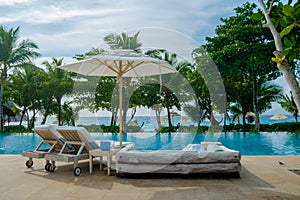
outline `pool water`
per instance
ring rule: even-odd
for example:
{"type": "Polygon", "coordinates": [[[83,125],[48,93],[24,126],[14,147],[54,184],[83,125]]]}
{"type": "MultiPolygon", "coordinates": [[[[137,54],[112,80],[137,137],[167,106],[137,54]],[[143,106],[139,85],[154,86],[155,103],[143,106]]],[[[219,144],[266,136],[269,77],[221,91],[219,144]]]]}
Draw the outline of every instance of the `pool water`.
{"type": "MultiPolygon", "coordinates": [[[[242,155],[300,155],[300,134],[279,132],[280,133],[267,133],[263,132],[259,133],[247,133],[231,132],[227,133],[164,133],[160,134],[150,133],[131,133],[123,134],[123,142],[133,142],[139,151],[140,150],[176,149],[179,150],[189,144],[198,144],[203,141],[218,141],[228,148],[240,151],[242,155]]],[[[35,134],[29,133],[27,134],[0,134],[0,154],[19,154],[23,151],[34,150],[41,140],[41,138],[35,134]]],[[[103,133],[105,134],[91,133],[95,140],[110,140],[119,141],[119,134],[115,133],[103,133]]]]}

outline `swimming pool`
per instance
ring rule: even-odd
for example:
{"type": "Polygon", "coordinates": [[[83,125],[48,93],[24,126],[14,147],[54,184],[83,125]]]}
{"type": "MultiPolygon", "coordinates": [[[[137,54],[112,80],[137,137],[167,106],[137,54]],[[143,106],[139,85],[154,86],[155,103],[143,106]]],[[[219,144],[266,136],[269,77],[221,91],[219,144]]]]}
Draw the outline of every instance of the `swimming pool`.
{"type": "MultiPolygon", "coordinates": [[[[150,133],[131,133],[123,134],[123,141],[135,143],[137,149],[142,150],[174,149],[181,149],[191,143],[196,144],[205,141],[219,141],[225,146],[232,149],[240,151],[242,155],[300,155],[300,134],[288,133],[278,132],[280,133],[268,133],[264,132],[258,133],[250,133],[230,132],[228,133],[164,133],[160,134],[150,133]]],[[[36,147],[41,140],[37,135],[30,133],[26,134],[0,134],[0,154],[19,154],[23,151],[32,150],[36,147]]],[[[119,141],[119,134],[115,133],[106,133],[102,134],[92,133],[92,136],[97,140],[110,140],[119,141]]]]}

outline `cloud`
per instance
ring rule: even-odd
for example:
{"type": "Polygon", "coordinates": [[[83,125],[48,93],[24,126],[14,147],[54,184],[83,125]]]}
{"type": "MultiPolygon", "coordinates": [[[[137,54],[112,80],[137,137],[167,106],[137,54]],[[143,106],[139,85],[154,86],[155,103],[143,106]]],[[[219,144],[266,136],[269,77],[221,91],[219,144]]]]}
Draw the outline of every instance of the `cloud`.
{"type": "Polygon", "coordinates": [[[13,6],[17,4],[23,4],[28,3],[34,1],[32,0],[1,0],[0,2],[0,6],[13,6]]]}
{"type": "Polygon", "coordinates": [[[8,5],[0,8],[1,15],[0,19],[0,23],[12,27],[20,26],[21,36],[29,38],[38,44],[44,56],[54,57],[62,55],[73,56],[77,53],[83,53],[103,43],[103,38],[110,33],[119,33],[134,29],[142,29],[146,27],[158,27],[178,31],[194,39],[200,44],[204,42],[206,36],[212,35],[220,17],[225,17],[233,13],[232,9],[237,6],[242,4],[241,2],[217,0],[203,1],[196,0],[182,1],[178,0],[172,1],[155,1],[155,2],[136,0],[120,1],[115,0],[105,1],[92,0],[83,2],[79,1],[44,0],[45,1],[23,0],[14,0],[12,4],[20,4],[12,8],[8,5]]]}
{"type": "Polygon", "coordinates": [[[42,5],[38,6],[36,5],[31,8],[25,9],[19,9],[19,13],[7,13],[5,17],[1,17],[0,20],[1,23],[12,22],[12,21],[33,24],[49,24],[62,21],[66,23],[70,22],[67,20],[72,19],[69,21],[76,21],[77,18],[84,18],[101,17],[110,16],[119,13],[119,14],[123,12],[123,9],[115,8],[100,9],[98,8],[95,9],[91,8],[87,9],[73,8],[67,8],[67,9],[62,6],[52,5],[48,6],[46,5],[42,5]]]}
{"type": "Polygon", "coordinates": [[[16,20],[10,17],[0,17],[0,23],[11,23],[15,21],[16,20]]]}

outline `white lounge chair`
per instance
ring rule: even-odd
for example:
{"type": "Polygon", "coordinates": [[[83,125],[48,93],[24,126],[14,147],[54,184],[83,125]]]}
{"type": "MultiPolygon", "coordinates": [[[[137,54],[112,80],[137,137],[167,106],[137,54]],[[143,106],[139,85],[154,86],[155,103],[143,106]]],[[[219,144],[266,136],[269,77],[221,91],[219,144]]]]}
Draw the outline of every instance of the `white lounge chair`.
{"type": "Polygon", "coordinates": [[[75,177],[80,175],[82,170],[81,169],[78,165],[78,161],[81,160],[90,158],[89,157],[89,150],[100,148],[86,129],[82,127],[57,127],[56,129],[59,134],[65,139],[65,143],[61,149],[58,153],[50,153],[45,155],[45,159],[47,160],[51,160],[52,164],[50,166],[48,171],[53,171],[55,168],[55,161],[68,162],[73,162],[74,164],[74,173],[75,177]],[[69,151],[65,151],[68,149],[68,145],[69,147],[71,146],[74,150],[71,154],[69,151]]]}
{"type": "MultiPolygon", "coordinates": [[[[49,125],[45,126],[41,126],[34,129],[34,132],[42,138],[42,140],[37,146],[34,150],[28,151],[23,151],[21,155],[25,157],[28,157],[29,159],[30,160],[26,161],[26,166],[30,169],[33,165],[33,158],[38,159],[44,158],[47,153],[55,152],[59,152],[62,148],[64,144],[64,141],[54,127],[50,125],[48,126],[49,125]],[[45,149],[45,144],[47,144],[45,149]]],[[[47,165],[48,167],[49,160],[46,160],[46,162],[45,169],[47,165]]]]}

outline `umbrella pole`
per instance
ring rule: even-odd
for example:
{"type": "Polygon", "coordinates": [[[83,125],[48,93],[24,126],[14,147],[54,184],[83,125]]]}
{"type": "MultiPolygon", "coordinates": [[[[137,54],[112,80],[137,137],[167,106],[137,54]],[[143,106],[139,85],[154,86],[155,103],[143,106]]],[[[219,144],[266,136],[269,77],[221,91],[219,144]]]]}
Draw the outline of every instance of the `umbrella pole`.
{"type": "Polygon", "coordinates": [[[120,145],[120,149],[122,149],[122,139],[123,125],[123,121],[122,108],[123,110],[122,105],[122,90],[123,84],[122,77],[120,74],[119,79],[119,115],[120,119],[119,128],[119,133],[120,145]]]}

